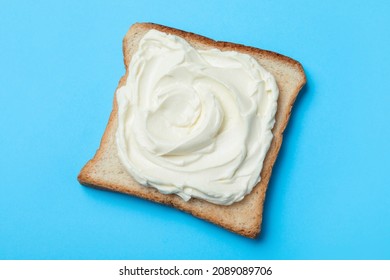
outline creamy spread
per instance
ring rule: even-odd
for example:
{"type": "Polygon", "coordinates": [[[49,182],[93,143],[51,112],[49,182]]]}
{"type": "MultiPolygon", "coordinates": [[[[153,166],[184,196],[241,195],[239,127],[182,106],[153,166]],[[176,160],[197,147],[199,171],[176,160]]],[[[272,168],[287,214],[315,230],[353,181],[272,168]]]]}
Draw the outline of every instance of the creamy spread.
{"type": "Polygon", "coordinates": [[[150,29],[140,40],[137,51],[133,54],[129,67],[126,84],[118,89],[116,93],[118,108],[118,127],[116,138],[119,157],[124,167],[136,181],[143,185],[154,187],[164,194],[177,194],[185,200],[195,197],[217,204],[228,205],[241,200],[259,182],[264,159],[273,138],[272,129],[274,125],[277,106],[278,90],[274,77],[268,72],[251,56],[233,51],[222,51],[215,49],[202,50],[194,48],[183,38],[150,29]]]}

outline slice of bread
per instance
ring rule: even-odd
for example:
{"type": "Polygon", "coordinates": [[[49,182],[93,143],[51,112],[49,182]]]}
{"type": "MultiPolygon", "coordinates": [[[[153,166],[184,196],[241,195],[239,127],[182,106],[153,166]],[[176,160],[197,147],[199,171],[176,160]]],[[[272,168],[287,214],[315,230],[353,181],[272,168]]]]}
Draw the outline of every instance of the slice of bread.
{"type": "Polygon", "coordinates": [[[117,126],[117,109],[116,98],[114,98],[113,107],[109,120],[98,150],[93,158],[82,169],[78,177],[80,183],[87,186],[129,194],[163,204],[169,205],[216,224],[231,231],[247,237],[254,238],[259,234],[262,219],[263,205],[268,184],[277,155],[281,146],[284,131],[288,122],[295,99],[306,81],[303,69],[299,62],[285,56],[272,52],[232,43],[215,41],[199,35],[151,23],[137,23],[130,27],[123,41],[123,50],[126,73],[120,80],[118,87],[124,86],[129,70],[129,66],[132,56],[137,50],[139,41],[148,30],[154,29],[181,37],[188,41],[192,46],[198,49],[216,48],[225,51],[235,51],[251,55],[267,70],[275,76],[279,89],[278,109],[276,115],[276,122],[273,129],[274,138],[265,159],[261,174],[261,180],[250,193],[241,201],[228,206],[218,205],[194,198],[186,202],[176,195],[168,195],[162,194],[153,188],[140,185],[127,173],[118,158],[115,137],[117,126]]]}

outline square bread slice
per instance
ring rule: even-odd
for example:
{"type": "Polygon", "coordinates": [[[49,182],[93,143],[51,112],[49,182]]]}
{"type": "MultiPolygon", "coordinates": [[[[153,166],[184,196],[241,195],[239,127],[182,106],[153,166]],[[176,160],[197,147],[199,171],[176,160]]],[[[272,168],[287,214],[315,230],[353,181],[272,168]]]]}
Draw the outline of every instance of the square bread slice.
{"type": "Polygon", "coordinates": [[[171,206],[218,225],[233,232],[247,237],[254,238],[259,234],[261,227],[264,199],[274,164],[282,143],[283,134],[289,119],[294,102],[300,90],[307,81],[302,67],[300,63],[290,58],[273,52],[237,44],[217,41],[195,34],[168,27],[150,23],[135,23],[128,31],[123,41],[123,50],[126,73],[120,80],[118,87],[124,86],[129,70],[129,66],[132,56],[136,51],[140,40],[146,32],[152,29],[182,37],[197,49],[217,48],[223,51],[235,51],[251,55],[268,71],[273,74],[277,82],[279,89],[278,107],[276,115],[276,122],[273,129],[274,137],[265,159],[261,174],[261,180],[250,193],[241,201],[228,206],[218,205],[201,200],[192,198],[187,202],[176,195],[170,195],[162,194],[152,187],[146,187],[139,184],[126,172],[118,157],[115,136],[117,125],[117,107],[116,100],[114,96],[113,108],[105,131],[101,141],[100,146],[95,155],[82,169],[78,177],[80,183],[87,186],[128,194],[171,206]]]}

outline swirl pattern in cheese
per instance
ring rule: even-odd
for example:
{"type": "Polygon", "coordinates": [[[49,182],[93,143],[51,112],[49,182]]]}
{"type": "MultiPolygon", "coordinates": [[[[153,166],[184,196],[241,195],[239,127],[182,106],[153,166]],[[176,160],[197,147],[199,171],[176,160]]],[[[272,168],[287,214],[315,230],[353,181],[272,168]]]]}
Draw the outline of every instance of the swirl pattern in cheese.
{"type": "Polygon", "coordinates": [[[119,157],[123,165],[136,181],[143,185],[155,187],[164,194],[174,193],[187,200],[194,196],[216,204],[228,205],[241,200],[259,182],[263,162],[272,140],[272,131],[277,107],[278,89],[273,76],[268,72],[251,56],[233,51],[205,50],[196,49],[182,38],[150,29],[141,39],[137,51],[133,54],[129,67],[126,84],[117,90],[118,118],[118,128],[116,136],[119,157]]]}

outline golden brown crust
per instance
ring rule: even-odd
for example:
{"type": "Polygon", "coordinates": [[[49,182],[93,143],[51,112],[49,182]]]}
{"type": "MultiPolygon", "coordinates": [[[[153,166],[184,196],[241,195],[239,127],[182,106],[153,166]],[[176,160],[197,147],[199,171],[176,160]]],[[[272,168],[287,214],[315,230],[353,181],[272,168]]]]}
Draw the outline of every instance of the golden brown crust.
{"type": "MultiPolygon", "coordinates": [[[[135,28],[142,25],[142,28],[151,29],[155,29],[169,34],[173,34],[181,37],[187,40],[200,42],[206,45],[212,46],[219,49],[224,50],[230,50],[250,54],[250,55],[257,52],[262,52],[271,57],[271,59],[275,59],[299,68],[302,73],[305,79],[304,70],[299,62],[288,57],[275,52],[260,49],[253,47],[240,44],[222,41],[216,41],[207,37],[202,36],[194,33],[181,30],[153,23],[136,23],[130,28],[135,28]]],[[[128,67],[128,64],[125,65],[128,67]]]]}
{"type": "Polygon", "coordinates": [[[221,50],[234,50],[254,56],[267,70],[275,75],[280,91],[276,121],[273,131],[274,137],[264,162],[263,168],[261,172],[261,182],[241,201],[229,206],[216,205],[199,199],[192,199],[187,202],[175,195],[163,195],[153,188],[141,186],[126,173],[120,163],[116,153],[115,134],[117,123],[117,106],[115,97],[110,118],[99,147],[93,159],[88,162],[81,171],[78,178],[81,184],[101,189],[121,192],[164,204],[169,205],[247,237],[254,238],[259,234],[262,220],[263,205],[268,184],[272,170],[282,143],[283,133],[287,125],[295,99],[306,81],[303,69],[300,63],[288,57],[272,52],[233,43],[216,41],[196,34],[152,23],[137,23],[130,28],[123,41],[124,62],[126,69],[126,73],[120,80],[118,87],[123,85],[128,74],[128,68],[132,52],[129,43],[135,41],[148,30],[154,29],[181,37],[201,48],[217,48],[221,50]]]}

